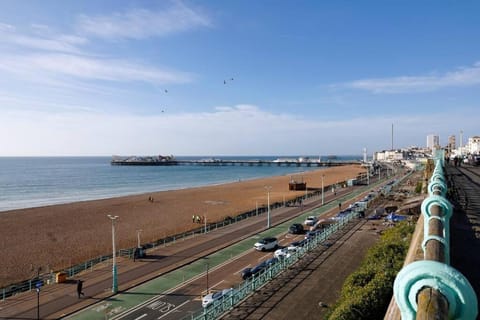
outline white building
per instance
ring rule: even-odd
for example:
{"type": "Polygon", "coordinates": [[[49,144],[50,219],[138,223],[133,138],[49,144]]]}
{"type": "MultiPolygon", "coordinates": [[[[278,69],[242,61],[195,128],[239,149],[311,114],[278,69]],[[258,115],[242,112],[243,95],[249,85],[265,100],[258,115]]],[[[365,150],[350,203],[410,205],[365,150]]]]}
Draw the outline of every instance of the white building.
{"type": "Polygon", "coordinates": [[[467,149],[467,152],[471,154],[480,154],[480,136],[474,136],[468,139],[467,149]]]}
{"type": "Polygon", "coordinates": [[[427,136],[427,149],[434,150],[434,149],[438,149],[440,145],[439,140],[439,136],[437,135],[431,134],[427,136]]]}

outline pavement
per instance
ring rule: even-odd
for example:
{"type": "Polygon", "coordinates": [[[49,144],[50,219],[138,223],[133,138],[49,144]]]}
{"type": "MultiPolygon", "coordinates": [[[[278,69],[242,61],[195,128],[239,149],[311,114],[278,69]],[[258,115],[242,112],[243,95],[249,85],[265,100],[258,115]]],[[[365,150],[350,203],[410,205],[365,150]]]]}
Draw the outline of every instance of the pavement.
{"type": "MultiPolygon", "coordinates": [[[[190,239],[178,240],[174,243],[149,250],[145,259],[135,261],[121,257],[117,258],[118,282],[118,294],[114,295],[111,291],[112,283],[112,270],[111,261],[96,265],[90,269],[68,280],[64,283],[45,285],[38,293],[34,290],[10,297],[0,302],[0,319],[59,319],[67,317],[74,319],[88,319],[97,318],[88,312],[86,308],[103,301],[115,301],[123,309],[132,303],[138,303],[132,294],[129,299],[125,300],[120,295],[140,285],[150,285],[148,281],[173,272],[184,266],[191,265],[193,269],[183,273],[182,277],[177,277],[157,285],[153,284],[152,294],[165,291],[185,281],[185,273],[193,277],[203,272],[203,263],[196,267],[195,262],[207,255],[212,254],[237,242],[248,239],[266,229],[265,221],[266,215],[259,215],[230,225],[190,239]],[[76,279],[82,279],[84,296],[77,298],[76,285],[76,279]]],[[[305,215],[315,207],[321,204],[320,196],[306,199],[302,207],[283,207],[271,211],[271,221],[272,227],[289,220],[299,215],[305,215]]],[[[339,201],[346,204],[351,197],[354,188],[344,188],[335,195],[325,192],[325,206],[321,208],[327,210],[337,207],[339,201]]],[[[104,319],[107,312],[119,313],[111,303],[107,303],[96,312],[101,315],[100,319],[104,319]]],[[[253,243],[246,243],[250,248],[253,243]]],[[[142,298],[148,299],[148,294],[142,298]]],[[[165,280],[166,276],[160,277],[165,280]]]]}

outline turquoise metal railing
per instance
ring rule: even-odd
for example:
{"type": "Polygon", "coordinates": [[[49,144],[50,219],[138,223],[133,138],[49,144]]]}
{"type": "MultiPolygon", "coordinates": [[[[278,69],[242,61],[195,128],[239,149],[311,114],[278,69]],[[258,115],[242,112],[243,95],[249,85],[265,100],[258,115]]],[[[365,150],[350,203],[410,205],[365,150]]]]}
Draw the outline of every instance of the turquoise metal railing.
{"type": "Polygon", "coordinates": [[[424,260],[413,262],[404,267],[398,274],[394,283],[394,296],[403,320],[418,319],[459,319],[472,320],[476,319],[478,312],[477,297],[472,287],[466,278],[457,270],[450,266],[450,231],[449,226],[452,213],[452,207],[450,203],[445,197],[447,190],[447,185],[443,170],[443,153],[439,151],[434,159],[435,165],[427,190],[430,195],[423,202],[421,208],[424,219],[424,237],[422,243],[422,247],[424,254],[424,260]]]}

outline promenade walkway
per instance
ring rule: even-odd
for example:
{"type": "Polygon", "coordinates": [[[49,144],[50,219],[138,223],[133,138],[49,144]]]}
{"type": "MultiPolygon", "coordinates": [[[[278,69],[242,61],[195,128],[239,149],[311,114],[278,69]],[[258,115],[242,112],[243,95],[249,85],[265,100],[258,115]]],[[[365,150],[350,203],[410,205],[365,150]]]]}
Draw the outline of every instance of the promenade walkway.
{"type": "MultiPolygon", "coordinates": [[[[480,299],[480,199],[480,167],[465,166],[457,167],[447,165],[446,170],[447,178],[454,188],[454,213],[451,220],[451,265],[462,273],[469,281],[476,293],[477,299],[480,299]]],[[[480,300],[477,303],[480,307],[480,300]]]]}
{"type": "MultiPolygon", "coordinates": [[[[122,257],[117,260],[119,289],[120,293],[161,275],[191,263],[203,257],[242,239],[248,238],[266,229],[266,216],[265,214],[195,237],[195,241],[181,240],[173,244],[157,248],[148,252],[147,258],[136,262],[122,257]]],[[[0,302],[0,319],[53,319],[58,319],[76,312],[105,299],[112,297],[111,288],[111,260],[96,266],[91,270],[83,273],[65,283],[43,286],[38,296],[35,290],[17,295],[0,302]],[[79,299],[76,292],[76,279],[84,280],[84,290],[85,296],[79,299]]],[[[321,203],[320,197],[314,197],[305,201],[303,207],[285,207],[273,210],[271,215],[272,227],[310,210],[321,203]]],[[[351,196],[350,192],[355,188],[347,188],[338,192],[336,196],[330,193],[325,194],[326,209],[336,207],[338,201],[345,203],[351,196]]],[[[80,318],[89,319],[88,315],[80,318]]],[[[183,282],[177,278],[176,282],[183,282]]],[[[202,273],[201,269],[195,272],[202,273]]]]}

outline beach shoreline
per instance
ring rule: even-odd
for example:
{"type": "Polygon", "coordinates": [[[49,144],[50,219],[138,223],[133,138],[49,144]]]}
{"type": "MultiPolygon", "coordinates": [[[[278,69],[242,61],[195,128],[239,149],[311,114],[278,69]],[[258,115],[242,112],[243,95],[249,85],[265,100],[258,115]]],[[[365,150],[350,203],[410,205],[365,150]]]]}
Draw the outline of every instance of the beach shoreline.
{"type": "Polygon", "coordinates": [[[323,175],[324,187],[354,178],[366,170],[359,165],[332,167],[299,173],[198,187],[154,192],[103,199],[5,211],[0,213],[1,251],[5,257],[0,264],[0,287],[19,281],[31,278],[35,273],[31,270],[40,267],[45,271],[57,271],[99,256],[107,254],[111,251],[111,223],[106,214],[119,215],[116,225],[117,249],[135,247],[137,243],[137,230],[141,230],[141,243],[153,242],[171,235],[182,233],[199,227],[198,223],[192,222],[192,216],[206,217],[207,222],[218,221],[267,205],[267,191],[264,186],[270,186],[270,203],[286,201],[305,194],[305,191],[290,191],[288,185],[291,179],[304,180],[310,190],[321,189],[323,175]]]}

